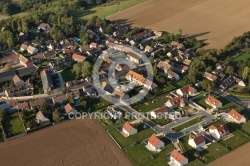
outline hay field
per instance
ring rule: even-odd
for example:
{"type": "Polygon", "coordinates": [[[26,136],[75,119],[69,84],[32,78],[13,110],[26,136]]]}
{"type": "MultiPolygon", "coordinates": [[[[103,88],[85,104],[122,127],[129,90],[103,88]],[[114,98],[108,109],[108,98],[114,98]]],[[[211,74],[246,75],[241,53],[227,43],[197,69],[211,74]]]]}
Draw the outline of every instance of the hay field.
{"type": "Polygon", "coordinates": [[[9,165],[7,166],[22,165],[30,166],[39,165],[49,165],[53,166],[66,165],[70,166],[73,165],[90,165],[97,166],[95,165],[124,166],[131,165],[130,161],[128,160],[126,156],[102,127],[97,120],[83,119],[85,120],[71,120],[36,132],[29,135],[0,144],[1,155],[0,160],[1,165],[9,165]]]}
{"type": "Polygon", "coordinates": [[[156,30],[166,31],[171,33],[174,32],[181,28],[184,34],[195,37],[210,44],[206,48],[222,48],[236,36],[240,35],[244,32],[250,30],[250,20],[249,22],[250,10],[247,9],[250,4],[250,0],[180,0],[150,0],[148,1],[109,17],[110,20],[119,20],[124,22],[133,26],[149,28],[156,30]]]}

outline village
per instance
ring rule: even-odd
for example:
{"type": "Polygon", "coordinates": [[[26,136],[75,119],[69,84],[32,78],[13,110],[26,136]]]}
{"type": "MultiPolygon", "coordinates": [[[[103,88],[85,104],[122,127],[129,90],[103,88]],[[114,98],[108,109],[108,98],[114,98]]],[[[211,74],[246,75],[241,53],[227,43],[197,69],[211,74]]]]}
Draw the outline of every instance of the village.
{"type": "Polygon", "coordinates": [[[36,26],[34,32],[39,38],[20,32],[17,38],[21,43],[11,50],[5,49],[0,49],[0,108],[1,112],[0,141],[8,140],[71,119],[76,113],[89,112],[108,113],[109,119],[99,119],[100,122],[120,148],[122,149],[135,165],[141,165],[146,163],[153,165],[163,165],[180,166],[190,164],[196,165],[206,164],[244,144],[250,140],[249,102],[233,96],[228,93],[228,89],[243,89],[249,86],[242,76],[228,71],[231,66],[227,63],[220,64],[212,70],[203,72],[203,77],[192,85],[187,79],[190,66],[202,45],[198,40],[183,38],[181,30],[176,34],[167,34],[163,32],[146,29],[133,28],[118,24],[115,28],[110,29],[109,25],[87,28],[82,24],[79,29],[85,32],[92,39],[86,44],[77,37],[66,38],[59,41],[53,40],[48,34],[53,25],[46,23],[42,23],[36,26]],[[146,96],[139,98],[139,102],[128,105],[125,101],[139,93],[143,93],[146,88],[149,92],[146,96]],[[98,75],[92,75],[93,65],[98,58],[102,60],[98,75]],[[147,66],[150,62],[153,71],[152,75],[153,80],[148,80],[147,66]],[[113,77],[118,83],[110,82],[110,69],[115,63],[113,77]],[[105,100],[105,96],[110,96],[123,105],[119,105],[105,100]],[[104,93],[100,94],[94,83],[96,77],[100,82],[100,87],[104,93]],[[147,57],[148,61],[144,61],[141,57],[147,57]]]}

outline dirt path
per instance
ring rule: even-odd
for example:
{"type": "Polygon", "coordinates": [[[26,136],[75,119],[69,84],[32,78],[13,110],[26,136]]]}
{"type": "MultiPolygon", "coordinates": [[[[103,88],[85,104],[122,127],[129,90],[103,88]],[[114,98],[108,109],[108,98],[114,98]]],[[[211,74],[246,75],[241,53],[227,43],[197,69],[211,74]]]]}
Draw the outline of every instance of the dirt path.
{"type": "Polygon", "coordinates": [[[73,120],[44,129],[23,137],[0,144],[1,155],[0,160],[1,165],[6,165],[10,166],[19,165],[51,165],[55,166],[60,165],[87,165],[94,166],[101,165],[118,166],[116,165],[126,166],[131,165],[131,163],[123,152],[115,143],[112,139],[102,127],[97,120],[93,120],[86,119],[82,120],[73,120]]]}
{"type": "Polygon", "coordinates": [[[140,4],[135,7],[126,10],[117,14],[108,17],[108,19],[121,21],[127,24],[130,24],[134,26],[141,27],[150,28],[154,30],[159,30],[166,31],[171,33],[176,32],[181,28],[184,34],[195,37],[208,43],[207,48],[223,48],[227,43],[231,41],[234,36],[242,35],[242,33],[250,30],[250,22],[249,20],[250,10],[245,8],[250,5],[250,1],[248,0],[196,0],[150,0],[146,2],[141,4],[140,4]]]}
{"type": "Polygon", "coordinates": [[[225,155],[211,163],[207,166],[249,166],[250,160],[250,156],[249,151],[250,147],[250,143],[248,143],[231,152],[225,155]]]}

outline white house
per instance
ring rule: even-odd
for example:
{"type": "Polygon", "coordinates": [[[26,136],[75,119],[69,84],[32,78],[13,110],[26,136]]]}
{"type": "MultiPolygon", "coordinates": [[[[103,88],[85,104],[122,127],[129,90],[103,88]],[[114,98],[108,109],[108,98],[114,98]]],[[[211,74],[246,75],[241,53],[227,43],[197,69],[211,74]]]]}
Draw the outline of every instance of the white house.
{"type": "Polygon", "coordinates": [[[50,122],[50,120],[49,119],[44,117],[43,113],[40,111],[38,113],[37,111],[36,118],[36,122],[39,124],[45,124],[50,122]]]}
{"type": "Polygon", "coordinates": [[[238,84],[238,85],[242,87],[246,87],[246,85],[242,79],[238,84]]]}
{"type": "Polygon", "coordinates": [[[136,129],[127,122],[126,122],[123,127],[122,130],[122,131],[125,135],[129,136],[133,135],[137,133],[137,129],[136,129]]]}
{"type": "Polygon", "coordinates": [[[212,107],[217,109],[218,108],[222,107],[222,103],[218,100],[215,98],[211,96],[210,95],[207,99],[206,97],[205,103],[206,101],[206,104],[210,105],[212,107]]]}
{"type": "Polygon", "coordinates": [[[233,109],[228,113],[228,114],[231,119],[235,122],[239,124],[241,123],[245,123],[246,122],[246,118],[242,115],[238,113],[238,112],[233,109]]]}
{"type": "Polygon", "coordinates": [[[193,147],[193,148],[199,150],[197,149],[202,149],[202,147],[204,147],[206,143],[204,136],[200,135],[193,137],[190,135],[190,137],[188,141],[188,144],[193,147]]]}
{"type": "Polygon", "coordinates": [[[183,166],[187,164],[188,164],[188,159],[185,157],[180,153],[176,150],[172,151],[172,152],[170,156],[170,162],[168,164],[171,166],[183,166]]]}
{"type": "Polygon", "coordinates": [[[181,96],[185,96],[190,95],[190,96],[194,95],[197,91],[194,87],[190,86],[186,86],[186,87],[181,88],[176,91],[177,94],[181,96]]]}
{"type": "Polygon", "coordinates": [[[227,126],[223,125],[225,126],[222,125],[218,127],[216,127],[212,125],[209,127],[209,133],[217,140],[218,140],[224,137],[229,134],[229,130],[227,126]]]}
{"type": "Polygon", "coordinates": [[[164,147],[165,145],[163,141],[162,141],[154,135],[153,135],[149,138],[148,142],[148,146],[154,150],[155,150],[155,151],[160,149],[164,147]]]}
{"type": "Polygon", "coordinates": [[[168,114],[168,110],[169,111],[167,107],[164,107],[157,109],[151,112],[150,111],[150,115],[154,118],[160,118],[164,117],[168,114]]]}
{"type": "Polygon", "coordinates": [[[71,115],[73,115],[77,113],[77,109],[76,111],[69,103],[64,107],[66,113],[70,116],[71,115]]]}

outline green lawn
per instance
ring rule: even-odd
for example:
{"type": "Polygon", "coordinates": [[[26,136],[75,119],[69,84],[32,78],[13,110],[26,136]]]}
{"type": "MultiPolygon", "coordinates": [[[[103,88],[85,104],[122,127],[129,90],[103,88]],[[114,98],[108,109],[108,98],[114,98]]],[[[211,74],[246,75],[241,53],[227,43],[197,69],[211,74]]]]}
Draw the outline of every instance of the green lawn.
{"type": "Polygon", "coordinates": [[[66,82],[71,81],[76,79],[75,75],[72,71],[71,69],[65,69],[67,70],[63,70],[61,73],[61,75],[65,83],[66,82]]]}
{"type": "Polygon", "coordinates": [[[98,114],[99,112],[100,117],[103,117],[99,119],[102,124],[104,125],[106,130],[108,130],[116,128],[118,126],[125,124],[126,122],[131,120],[130,117],[131,116],[124,116],[122,119],[118,120],[113,120],[106,118],[105,119],[104,112],[101,110],[97,111],[98,114]]]}
{"type": "Polygon", "coordinates": [[[192,161],[187,164],[187,166],[203,166],[204,164],[198,159],[196,159],[192,161]]]}
{"type": "Polygon", "coordinates": [[[17,113],[15,114],[4,117],[3,123],[3,127],[7,137],[9,137],[19,134],[23,132],[25,132],[25,130],[21,121],[20,118],[17,113]]]}
{"type": "MultiPolygon", "coordinates": [[[[12,15],[13,18],[14,17],[21,17],[21,18],[26,16],[30,13],[26,12],[22,12],[17,14],[12,15]]],[[[5,15],[1,15],[0,13],[0,20],[7,19],[11,17],[11,16],[5,15]]]]}
{"type": "Polygon", "coordinates": [[[43,66],[47,66],[50,62],[48,61],[44,61],[40,64],[43,66]]]}
{"type": "Polygon", "coordinates": [[[163,107],[165,103],[167,100],[166,96],[164,95],[160,95],[162,96],[155,97],[154,99],[147,101],[143,103],[139,103],[133,106],[133,108],[140,112],[148,112],[153,110],[159,108],[163,107]]]}
{"type": "Polygon", "coordinates": [[[124,150],[128,157],[134,165],[138,165],[157,166],[162,166],[164,162],[165,163],[169,162],[169,160],[166,155],[167,154],[174,150],[174,145],[166,138],[161,139],[164,141],[165,145],[161,152],[159,153],[160,154],[151,152],[145,147],[146,145],[145,143],[137,144],[136,144],[125,149],[124,150]],[[157,154],[157,157],[153,158],[150,158],[155,154],[157,154]]]}
{"type": "Polygon", "coordinates": [[[155,102],[145,102],[145,103],[134,106],[134,108],[140,112],[146,112],[154,110],[154,109],[162,107],[163,105],[159,103],[155,102]]]}
{"type": "Polygon", "coordinates": [[[222,106],[223,107],[218,109],[223,110],[225,110],[230,111],[232,108],[237,109],[238,107],[236,104],[230,101],[223,97],[219,96],[215,96],[220,102],[221,100],[222,106]]]}
{"type": "Polygon", "coordinates": [[[224,147],[224,146],[217,142],[213,142],[213,143],[209,145],[207,149],[202,152],[202,157],[204,157],[203,163],[204,162],[205,163],[207,163],[211,162],[227,153],[228,152],[227,148],[224,147]]]}
{"type": "Polygon", "coordinates": [[[150,116],[151,117],[150,120],[151,120],[155,123],[161,126],[163,126],[172,122],[172,120],[164,118],[165,117],[161,118],[156,118],[156,119],[150,116]]]}
{"type": "Polygon", "coordinates": [[[243,54],[234,59],[233,62],[236,63],[243,60],[244,61],[245,60],[249,60],[250,58],[250,54],[248,53],[243,53],[243,54]]]}
{"type": "Polygon", "coordinates": [[[180,125],[176,127],[172,128],[173,130],[177,132],[189,127],[194,125],[202,121],[202,117],[198,117],[194,119],[180,125]]]}
{"type": "Polygon", "coordinates": [[[210,108],[208,109],[212,108],[210,105],[206,104],[205,99],[209,96],[203,96],[201,97],[200,97],[193,99],[193,102],[197,103],[199,105],[205,109],[208,108],[210,108]]]}
{"type": "Polygon", "coordinates": [[[201,162],[208,163],[225,154],[228,152],[227,148],[224,147],[224,146],[217,142],[215,142],[209,145],[207,149],[206,149],[201,152],[201,156],[204,157],[204,161],[203,159],[202,161],[195,157],[194,156],[194,152],[196,152],[196,150],[191,147],[188,143],[189,137],[189,135],[186,136],[180,139],[181,148],[182,147],[183,147],[182,151],[183,151],[185,156],[189,159],[189,165],[195,165],[197,164],[198,166],[204,164],[201,162]]]}
{"type": "Polygon", "coordinates": [[[228,148],[230,150],[232,150],[236,148],[249,141],[249,138],[243,134],[243,133],[239,131],[236,131],[231,134],[235,134],[234,135],[233,137],[228,139],[224,141],[221,141],[221,144],[228,148]]]}
{"type": "Polygon", "coordinates": [[[117,129],[113,129],[109,131],[111,135],[112,135],[122,148],[124,148],[130,146],[132,143],[142,141],[147,138],[148,138],[154,133],[156,132],[150,128],[149,128],[147,129],[146,129],[142,131],[140,131],[136,134],[128,137],[124,137],[117,129]]]}
{"type": "Polygon", "coordinates": [[[249,135],[250,135],[250,122],[248,119],[248,121],[240,126],[239,127],[240,130],[245,133],[249,135]]]}
{"type": "MultiPolygon", "coordinates": [[[[231,102],[223,97],[214,95],[211,96],[213,96],[220,101],[221,101],[222,105],[222,107],[218,109],[223,110],[227,110],[227,108],[229,112],[229,109],[233,109],[231,108],[237,109],[238,107],[235,103],[231,102]]],[[[210,108],[208,109],[213,108],[207,104],[206,104],[205,100],[208,96],[207,94],[206,96],[198,97],[200,98],[193,99],[193,103],[194,102],[206,109],[206,108],[210,108]]]]}
{"type": "Polygon", "coordinates": [[[100,18],[104,18],[108,16],[110,16],[116,13],[124,10],[131,7],[143,2],[148,1],[146,0],[123,0],[125,1],[118,2],[114,4],[109,4],[100,6],[89,9],[88,9],[74,13],[74,17],[77,17],[79,21],[80,20],[85,20],[85,21],[90,19],[94,16],[99,16],[100,18]]]}

